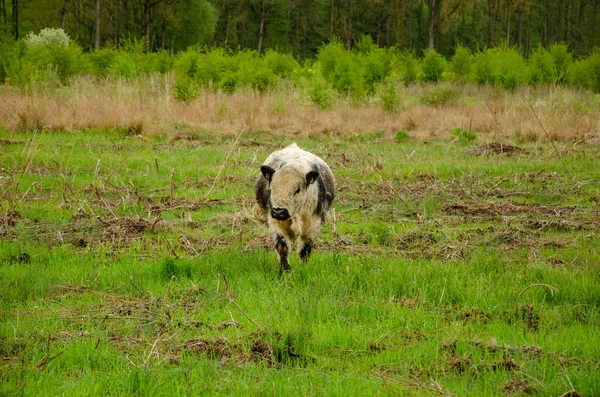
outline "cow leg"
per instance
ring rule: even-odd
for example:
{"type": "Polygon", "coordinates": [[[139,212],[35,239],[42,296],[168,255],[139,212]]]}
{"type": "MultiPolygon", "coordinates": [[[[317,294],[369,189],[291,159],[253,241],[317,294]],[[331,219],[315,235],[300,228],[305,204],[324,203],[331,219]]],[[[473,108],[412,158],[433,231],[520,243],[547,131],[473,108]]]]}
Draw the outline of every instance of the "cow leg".
{"type": "Polygon", "coordinates": [[[299,253],[300,259],[305,262],[309,260],[312,251],[313,243],[312,239],[307,239],[309,240],[305,241],[299,253]]]}
{"type": "Polygon", "coordinates": [[[287,271],[291,270],[291,265],[290,267],[288,256],[289,252],[289,248],[287,243],[284,237],[278,234],[277,234],[275,238],[275,249],[278,255],[280,265],[282,271],[287,271]]]}

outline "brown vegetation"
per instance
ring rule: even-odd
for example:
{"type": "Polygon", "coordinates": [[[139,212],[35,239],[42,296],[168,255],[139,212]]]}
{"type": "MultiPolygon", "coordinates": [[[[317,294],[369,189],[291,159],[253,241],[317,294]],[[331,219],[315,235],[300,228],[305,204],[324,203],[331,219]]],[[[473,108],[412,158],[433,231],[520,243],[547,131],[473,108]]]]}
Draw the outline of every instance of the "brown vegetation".
{"type": "Polygon", "coordinates": [[[276,91],[264,93],[248,90],[241,90],[233,95],[207,90],[196,100],[185,102],[173,100],[173,79],[169,76],[152,76],[136,80],[95,80],[88,77],[76,78],[71,85],[52,92],[34,92],[5,87],[0,87],[0,124],[10,132],[30,130],[41,131],[73,131],[81,129],[96,128],[101,130],[121,129],[132,134],[164,134],[178,138],[202,129],[218,134],[235,134],[244,128],[248,132],[264,131],[277,134],[308,136],[319,134],[353,135],[359,132],[392,134],[405,129],[410,137],[419,139],[448,138],[450,130],[460,127],[477,133],[483,141],[490,141],[508,137],[526,141],[547,140],[597,140],[600,133],[600,108],[589,94],[561,88],[544,89],[539,91],[526,87],[514,92],[496,91],[486,87],[465,86],[447,83],[441,88],[434,85],[415,85],[398,89],[402,111],[395,113],[386,112],[376,96],[357,105],[341,98],[331,110],[323,110],[311,103],[306,94],[282,83],[276,91]],[[423,105],[420,98],[442,89],[453,91],[452,99],[439,104],[423,105]]]}

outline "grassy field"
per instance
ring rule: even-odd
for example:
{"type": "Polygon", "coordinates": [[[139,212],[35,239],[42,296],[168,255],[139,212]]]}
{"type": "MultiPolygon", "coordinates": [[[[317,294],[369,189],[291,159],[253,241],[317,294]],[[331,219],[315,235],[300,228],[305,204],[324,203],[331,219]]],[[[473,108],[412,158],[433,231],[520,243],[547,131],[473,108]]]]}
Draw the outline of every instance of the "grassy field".
{"type": "Polygon", "coordinates": [[[291,137],[254,133],[216,135],[198,130],[167,136],[134,135],[123,130],[101,131],[90,129],[67,132],[36,133],[0,131],[0,395],[179,395],[223,393],[229,395],[492,395],[515,394],[586,396],[600,395],[600,146],[592,143],[525,141],[502,145],[482,142],[466,130],[457,130],[449,139],[413,140],[402,133],[362,134],[346,137],[323,134],[295,139],[299,145],[325,158],[336,174],[338,195],[331,215],[308,264],[292,258],[292,272],[281,275],[263,225],[254,221],[253,185],[259,166],[270,152],[291,142],[291,137]]]}

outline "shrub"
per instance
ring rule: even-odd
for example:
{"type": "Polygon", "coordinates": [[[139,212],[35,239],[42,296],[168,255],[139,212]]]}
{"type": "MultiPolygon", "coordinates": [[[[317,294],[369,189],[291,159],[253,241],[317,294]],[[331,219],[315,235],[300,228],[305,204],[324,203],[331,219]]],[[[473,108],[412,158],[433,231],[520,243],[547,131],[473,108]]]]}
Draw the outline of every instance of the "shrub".
{"type": "Polygon", "coordinates": [[[471,72],[473,60],[473,56],[469,48],[463,47],[459,45],[457,48],[455,53],[452,58],[450,65],[450,70],[457,76],[461,78],[466,80],[471,72]]]}
{"type": "Polygon", "coordinates": [[[389,81],[383,85],[383,89],[380,98],[382,104],[384,109],[389,113],[393,113],[399,110],[400,101],[397,92],[397,88],[395,83],[389,81]]]}
{"type": "Polygon", "coordinates": [[[38,35],[31,32],[25,37],[25,41],[29,47],[31,45],[37,46],[41,46],[48,47],[52,46],[65,47],[69,47],[70,43],[70,39],[63,29],[59,28],[43,28],[38,35]]]}
{"type": "Polygon", "coordinates": [[[531,84],[550,84],[554,82],[556,77],[553,57],[549,52],[540,45],[532,54],[529,61],[529,66],[530,76],[529,80],[531,84]]]}
{"type": "Polygon", "coordinates": [[[416,81],[417,77],[419,73],[419,65],[417,60],[412,53],[406,52],[401,56],[400,67],[400,71],[406,85],[416,81]]]}
{"type": "Polygon", "coordinates": [[[300,66],[296,60],[292,55],[288,54],[282,54],[276,51],[271,50],[267,50],[267,51],[263,58],[265,66],[272,71],[275,75],[282,76],[290,76],[294,70],[298,69],[300,66]]]}
{"type": "Polygon", "coordinates": [[[108,74],[118,54],[116,50],[109,48],[102,48],[91,53],[87,56],[90,62],[92,68],[92,72],[97,75],[104,76],[108,74]]]}
{"type": "Polygon", "coordinates": [[[493,53],[494,55],[493,59],[497,66],[498,80],[506,90],[513,90],[518,86],[527,82],[527,67],[525,61],[519,52],[515,48],[500,47],[495,49],[493,53]]]}
{"type": "Polygon", "coordinates": [[[318,51],[317,58],[321,72],[323,76],[327,81],[331,82],[332,76],[336,69],[338,62],[350,56],[339,41],[335,41],[331,43],[321,46],[318,51]]]}
{"type": "Polygon", "coordinates": [[[446,62],[443,56],[438,53],[434,50],[426,51],[424,58],[422,62],[422,70],[424,77],[423,77],[425,81],[430,81],[435,82],[439,81],[444,71],[446,66],[446,62]]]}
{"type": "Polygon", "coordinates": [[[25,39],[25,46],[21,66],[24,71],[36,69],[42,71],[54,68],[62,83],[64,84],[68,83],[68,79],[82,68],[82,63],[81,48],[76,44],[71,43],[65,32],[61,29],[57,29],[45,28],[37,35],[30,33],[25,39]]]}
{"type": "Polygon", "coordinates": [[[309,97],[312,103],[313,103],[323,110],[327,110],[332,108],[334,104],[335,98],[335,94],[331,88],[328,85],[324,78],[317,76],[311,80],[308,90],[309,97]]]}
{"type": "Polygon", "coordinates": [[[572,54],[569,54],[567,45],[563,44],[554,44],[550,46],[549,52],[552,57],[554,65],[555,77],[557,82],[563,84],[567,83],[568,77],[568,70],[573,62],[572,54]]]}
{"type": "Polygon", "coordinates": [[[475,55],[474,60],[473,66],[476,84],[482,85],[487,83],[494,84],[496,79],[496,74],[494,69],[494,65],[492,57],[492,53],[488,49],[488,51],[481,52],[475,55]]]}

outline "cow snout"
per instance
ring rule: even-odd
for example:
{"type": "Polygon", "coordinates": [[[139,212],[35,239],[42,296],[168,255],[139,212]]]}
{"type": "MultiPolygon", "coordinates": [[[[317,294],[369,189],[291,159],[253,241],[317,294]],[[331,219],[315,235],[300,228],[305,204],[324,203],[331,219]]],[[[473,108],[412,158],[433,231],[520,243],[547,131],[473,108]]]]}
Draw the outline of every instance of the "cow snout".
{"type": "Polygon", "coordinates": [[[287,209],[283,208],[272,208],[271,212],[271,216],[276,219],[282,221],[288,220],[290,217],[290,215],[287,209]]]}

